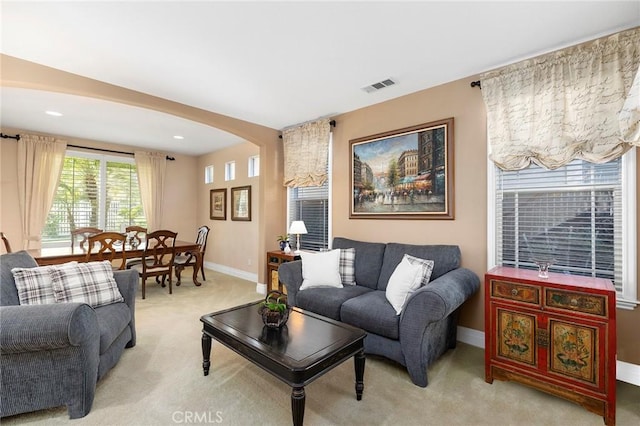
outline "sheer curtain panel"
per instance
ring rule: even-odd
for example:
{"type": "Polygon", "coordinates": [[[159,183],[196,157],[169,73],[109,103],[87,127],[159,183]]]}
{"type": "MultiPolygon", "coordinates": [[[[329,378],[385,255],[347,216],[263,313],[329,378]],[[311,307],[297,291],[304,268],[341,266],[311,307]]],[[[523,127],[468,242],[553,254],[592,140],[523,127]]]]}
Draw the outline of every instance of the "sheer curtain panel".
{"type": "Polygon", "coordinates": [[[18,190],[20,214],[22,222],[22,245],[24,249],[33,248],[32,244],[39,246],[42,231],[56,192],[65,157],[66,147],[66,141],[56,139],[52,137],[25,134],[21,136],[18,142],[18,190]]]}
{"type": "Polygon", "coordinates": [[[306,123],[298,126],[283,130],[284,157],[284,186],[293,188],[298,187],[323,186],[327,179],[327,169],[330,129],[330,119],[324,119],[306,123]]]}
{"type": "Polygon", "coordinates": [[[166,154],[154,152],[149,152],[135,151],[134,154],[138,175],[141,199],[147,223],[147,228],[151,231],[160,229],[162,220],[162,211],[166,166],[166,154]]]}
{"type": "MultiPolygon", "coordinates": [[[[482,93],[487,111],[487,128],[492,160],[503,170],[521,170],[533,162],[548,169],[556,169],[577,158],[595,163],[602,163],[618,158],[631,148],[631,144],[623,140],[619,115],[626,101],[639,94],[630,91],[640,63],[640,27],[629,30],[508,66],[482,75],[482,93]]],[[[637,115],[625,127],[629,129],[638,127],[637,115]]]]}

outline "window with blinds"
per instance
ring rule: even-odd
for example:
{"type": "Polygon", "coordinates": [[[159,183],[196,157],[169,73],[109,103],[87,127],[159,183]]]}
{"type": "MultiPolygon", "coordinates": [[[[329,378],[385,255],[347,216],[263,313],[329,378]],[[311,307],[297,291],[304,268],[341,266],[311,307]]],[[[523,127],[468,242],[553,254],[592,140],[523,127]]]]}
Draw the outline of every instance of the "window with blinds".
{"type": "Polygon", "coordinates": [[[69,241],[71,230],[80,227],[95,227],[109,231],[122,231],[127,226],[132,225],[147,226],[141,202],[136,168],[134,160],[106,156],[72,152],[67,152],[56,195],[48,215],[43,234],[43,242],[50,246],[69,241]]]}
{"type": "MultiPolygon", "coordinates": [[[[322,186],[293,188],[289,188],[289,222],[303,220],[308,233],[300,236],[300,245],[302,250],[308,250],[319,251],[320,249],[328,247],[329,229],[328,219],[329,215],[329,184],[328,181],[322,186]]],[[[290,237],[295,240],[294,236],[290,237]]]]}
{"type": "Polygon", "coordinates": [[[580,160],[576,160],[556,170],[548,170],[535,165],[519,171],[502,171],[496,167],[496,255],[498,264],[523,268],[536,268],[536,261],[551,261],[550,271],[606,278],[613,281],[618,291],[622,291],[623,253],[622,167],[620,159],[604,164],[593,164],[580,160]]]}

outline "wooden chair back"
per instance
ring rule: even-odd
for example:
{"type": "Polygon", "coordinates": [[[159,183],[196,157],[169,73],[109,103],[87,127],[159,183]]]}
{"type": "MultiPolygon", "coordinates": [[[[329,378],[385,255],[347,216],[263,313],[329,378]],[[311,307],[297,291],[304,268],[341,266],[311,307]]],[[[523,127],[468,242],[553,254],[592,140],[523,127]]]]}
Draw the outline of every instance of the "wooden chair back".
{"type": "Polygon", "coordinates": [[[162,287],[167,278],[169,282],[169,293],[172,294],[172,276],[175,253],[175,242],[177,238],[177,233],[167,230],[159,230],[147,234],[142,260],[142,264],[133,265],[132,268],[138,271],[141,278],[142,290],[142,298],[145,299],[146,295],[146,279],[155,275],[157,281],[162,280],[162,287]]]}
{"type": "MultiPolygon", "coordinates": [[[[185,267],[197,267],[198,258],[193,252],[187,252],[176,255],[174,263],[175,273],[177,280],[177,285],[179,286],[181,282],[181,273],[185,267]]],[[[196,242],[199,246],[200,255],[199,258],[201,260],[200,269],[203,280],[206,280],[204,269],[204,257],[206,250],[208,235],[210,228],[207,226],[202,226],[197,230],[196,242]]]]}
{"type": "Polygon", "coordinates": [[[12,250],[10,244],[8,240],[3,232],[0,232],[0,236],[4,244],[6,254],[7,253],[12,253],[12,250]]]}
{"type": "Polygon", "coordinates": [[[132,244],[133,246],[137,247],[142,244],[145,239],[147,232],[147,228],[138,226],[129,226],[125,228],[126,235],[131,239],[128,242],[132,244]]]}
{"type": "Polygon", "coordinates": [[[125,269],[126,261],[125,245],[126,235],[115,232],[101,232],[101,233],[90,235],[88,238],[88,247],[86,260],[89,261],[93,259],[98,261],[109,260],[112,264],[112,268],[121,270],[125,269]]]}
{"type": "Polygon", "coordinates": [[[103,230],[98,228],[92,227],[81,227],[75,229],[71,231],[71,247],[73,253],[77,241],[77,245],[83,252],[87,251],[88,240],[89,236],[103,232],[103,230]]]}

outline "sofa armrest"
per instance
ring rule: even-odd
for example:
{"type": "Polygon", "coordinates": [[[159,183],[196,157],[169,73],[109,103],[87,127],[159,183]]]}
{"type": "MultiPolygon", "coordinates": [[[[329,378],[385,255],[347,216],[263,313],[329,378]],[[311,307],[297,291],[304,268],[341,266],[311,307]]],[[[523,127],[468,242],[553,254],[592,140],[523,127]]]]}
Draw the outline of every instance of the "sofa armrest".
{"type": "Polygon", "coordinates": [[[96,313],[89,305],[81,303],[59,303],[55,304],[6,306],[0,307],[0,352],[4,354],[42,351],[56,349],[71,346],[81,346],[88,341],[99,341],[99,331],[96,313]]]}
{"type": "Polygon", "coordinates": [[[299,260],[282,263],[278,269],[278,276],[280,281],[285,285],[287,292],[287,298],[289,306],[297,306],[296,301],[297,294],[303,281],[302,272],[302,261],[299,260]]]}
{"type": "Polygon", "coordinates": [[[137,271],[133,269],[129,269],[127,270],[122,270],[114,271],[114,277],[118,286],[118,288],[131,312],[131,320],[129,324],[130,325],[132,337],[130,342],[128,342],[127,347],[134,347],[136,343],[135,312],[135,303],[138,287],[139,279],[139,275],[137,271]]]}
{"type": "Polygon", "coordinates": [[[438,321],[447,317],[460,306],[480,288],[480,280],[475,273],[465,268],[457,268],[432,281],[412,294],[406,304],[401,315],[401,334],[403,323],[421,323],[425,326],[430,322],[438,321]]]}

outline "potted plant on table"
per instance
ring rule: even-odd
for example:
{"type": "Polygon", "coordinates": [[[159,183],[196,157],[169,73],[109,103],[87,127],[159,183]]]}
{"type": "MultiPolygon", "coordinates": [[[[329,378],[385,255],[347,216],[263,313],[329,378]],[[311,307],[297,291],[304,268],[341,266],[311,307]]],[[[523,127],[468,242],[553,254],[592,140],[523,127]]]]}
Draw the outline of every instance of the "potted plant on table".
{"type": "Polygon", "coordinates": [[[272,328],[279,328],[286,324],[289,314],[290,308],[287,303],[287,295],[281,292],[274,290],[267,294],[264,301],[260,307],[259,311],[266,326],[272,328]]]}
{"type": "Polygon", "coordinates": [[[290,250],[289,239],[289,234],[279,235],[277,241],[279,242],[280,250],[285,251],[287,251],[286,250],[288,246],[290,250]]]}

